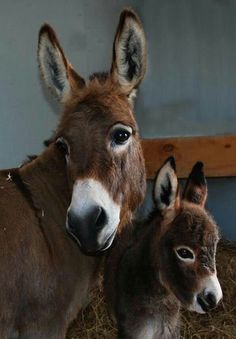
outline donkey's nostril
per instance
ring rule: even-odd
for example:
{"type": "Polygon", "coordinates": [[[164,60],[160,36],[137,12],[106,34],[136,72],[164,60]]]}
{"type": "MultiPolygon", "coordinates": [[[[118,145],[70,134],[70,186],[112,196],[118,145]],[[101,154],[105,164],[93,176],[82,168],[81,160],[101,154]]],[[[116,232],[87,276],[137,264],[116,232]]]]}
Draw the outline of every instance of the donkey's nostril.
{"type": "Polygon", "coordinates": [[[69,211],[67,215],[68,225],[69,229],[72,231],[74,231],[76,227],[77,221],[77,217],[75,213],[72,212],[74,211],[69,211]]]}
{"type": "Polygon", "coordinates": [[[97,217],[95,222],[96,228],[97,230],[101,229],[107,222],[107,215],[105,211],[102,207],[100,207],[98,208],[97,217]]]}
{"type": "Polygon", "coordinates": [[[217,303],[217,301],[215,295],[213,293],[209,292],[210,293],[207,293],[205,297],[206,301],[209,306],[209,309],[212,309],[216,307],[217,303]]]}
{"type": "Polygon", "coordinates": [[[199,304],[205,313],[215,308],[217,304],[217,302],[216,298],[214,294],[210,292],[204,295],[203,293],[202,293],[197,296],[197,300],[199,304]]]}

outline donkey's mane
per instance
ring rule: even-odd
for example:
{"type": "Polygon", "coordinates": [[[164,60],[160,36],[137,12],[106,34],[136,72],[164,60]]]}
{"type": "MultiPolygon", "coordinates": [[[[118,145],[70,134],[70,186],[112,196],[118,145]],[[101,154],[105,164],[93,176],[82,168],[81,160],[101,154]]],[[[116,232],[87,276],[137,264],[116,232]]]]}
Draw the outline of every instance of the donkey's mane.
{"type": "Polygon", "coordinates": [[[28,155],[27,154],[26,159],[24,159],[20,167],[22,168],[24,166],[30,163],[38,157],[38,155],[34,155],[36,154],[32,155],[28,155]]]}
{"type": "Polygon", "coordinates": [[[94,72],[93,74],[89,76],[89,80],[92,81],[95,79],[96,79],[102,84],[104,84],[107,80],[109,77],[109,73],[107,72],[94,72]]]}

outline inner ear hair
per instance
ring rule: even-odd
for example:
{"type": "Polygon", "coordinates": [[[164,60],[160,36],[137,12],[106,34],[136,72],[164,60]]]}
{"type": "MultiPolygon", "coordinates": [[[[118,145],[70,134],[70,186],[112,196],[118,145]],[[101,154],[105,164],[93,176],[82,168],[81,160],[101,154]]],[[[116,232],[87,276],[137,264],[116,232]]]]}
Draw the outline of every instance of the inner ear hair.
{"type": "Polygon", "coordinates": [[[191,172],[189,176],[183,192],[183,199],[195,204],[200,205],[198,206],[204,207],[206,202],[207,196],[208,195],[207,182],[203,171],[204,165],[202,162],[198,161],[193,167],[191,172]]]}
{"type": "Polygon", "coordinates": [[[129,9],[125,9],[121,14],[114,42],[113,49],[113,60],[112,64],[111,73],[116,79],[119,83],[121,87],[127,94],[131,93],[133,89],[137,88],[145,73],[146,69],[146,41],[144,33],[141,22],[137,15],[133,10],[129,9]]]}
{"type": "Polygon", "coordinates": [[[44,24],[41,28],[39,33],[38,48],[38,61],[41,74],[43,79],[45,83],[59,99],[60,101],[65,102],[70,96],[73,89],[77,89],[85,84],[84,80],[75,72],[70,64],[67,60],[61,47],[57,37],[54,31],[50,25],[44,24]]]}
{"type": "Polygon", "coordinates": [[[153,196],[154,201],[158,209],[163,212],[164,211],[171,208],[175,208],[178,201],[178,182],[176,174],[176,167],[175,160],[173,157],[169,157],[157,173],[154,185],[153,196]]]}

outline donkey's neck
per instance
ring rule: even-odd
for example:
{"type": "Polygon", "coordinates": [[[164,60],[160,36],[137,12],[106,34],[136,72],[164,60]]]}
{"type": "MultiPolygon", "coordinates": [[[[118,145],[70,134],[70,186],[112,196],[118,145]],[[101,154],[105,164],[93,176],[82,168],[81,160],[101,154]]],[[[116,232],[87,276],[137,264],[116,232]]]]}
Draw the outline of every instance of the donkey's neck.
{"type": "Polygon", "coordinates": [[[66,167],[66,163],[64,157],[58,149],[52,144],[40,155],[34,160],[20,168],[19,172],[22,181],[30,193],[33,205],[37,213],[41,215],[42,218],[50,218],[51,221],[62,226],[65,224],[66,214],[70,198],[68,181],[66,167]]]}

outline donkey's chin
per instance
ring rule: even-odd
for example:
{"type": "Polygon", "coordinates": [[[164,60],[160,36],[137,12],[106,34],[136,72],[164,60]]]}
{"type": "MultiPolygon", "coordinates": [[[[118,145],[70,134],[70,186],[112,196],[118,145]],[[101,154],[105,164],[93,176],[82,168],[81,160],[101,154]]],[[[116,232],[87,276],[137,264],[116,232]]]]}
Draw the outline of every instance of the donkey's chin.
{"type": "Polygon", "coordinates": [[[116,234],[117,230],[117,228],[109,235],[107,237],[103,242],[102,245],[93,246],[93,248],[83,245],[78,236],[71,231],[67,226],[67,231],[74,241],[76,242],[82,253],[88,256],[95,256],[102,255],[105,251],[109,249],[112,244],[116,234]]]}

